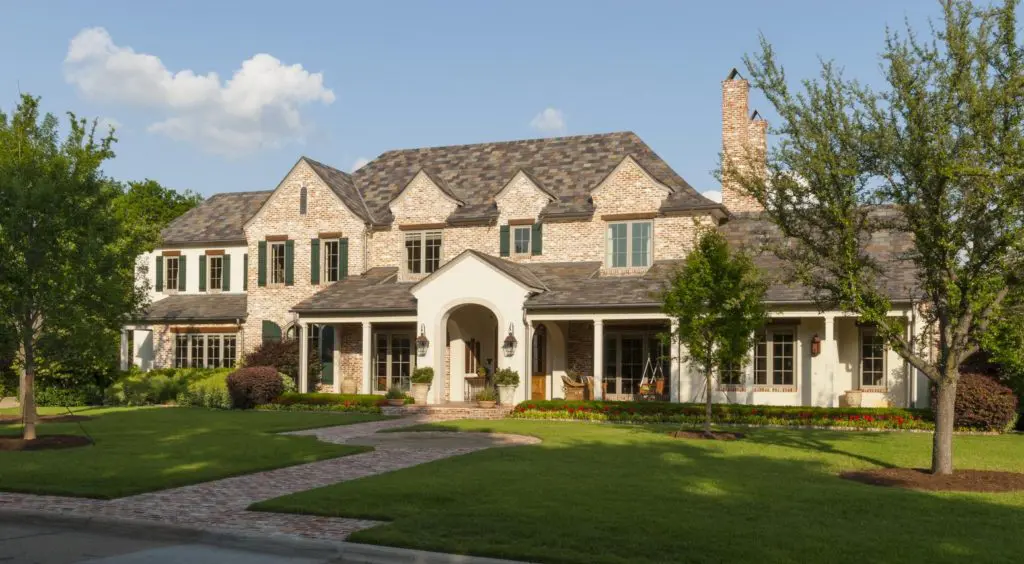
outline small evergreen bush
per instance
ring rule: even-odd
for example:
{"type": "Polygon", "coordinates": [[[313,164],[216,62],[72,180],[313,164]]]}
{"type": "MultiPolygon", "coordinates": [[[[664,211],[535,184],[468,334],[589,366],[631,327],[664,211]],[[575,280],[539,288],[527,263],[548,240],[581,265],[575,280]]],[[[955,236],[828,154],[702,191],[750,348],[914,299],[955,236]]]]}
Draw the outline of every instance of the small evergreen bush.
{"type": "Polygon", "coordinates": [[[276,368],[271,366],[249,366],[233,371],[227,378],[227,388],[234,408],[243,409],[250,409],[258,405],[269,403],[280,396],[284,390],[284,386],[276,368]]]}
{"type": "Polygon", "coordinates": [[[1012,430],[1016,424],[1018,401],[1010,388],[1000,383],[993,377],[977,372],[961,373],[957,386],[954,413],[954,424],[956,428],[1003,432],[1012,430]]]}

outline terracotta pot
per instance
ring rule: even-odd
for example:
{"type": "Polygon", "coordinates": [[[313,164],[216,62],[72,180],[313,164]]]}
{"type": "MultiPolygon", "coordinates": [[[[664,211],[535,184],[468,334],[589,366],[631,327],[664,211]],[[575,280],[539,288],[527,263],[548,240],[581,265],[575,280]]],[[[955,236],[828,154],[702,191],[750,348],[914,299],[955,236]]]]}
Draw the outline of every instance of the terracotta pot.
{"type": "Polygon", "coordinates": [[[478,400],[477,405],[478,403],[478,407],[485,408],[491,408],[495,407],[496,403],[495,401],[488,401],[478,400]]]}
{"type": "Polygon", "coordinates": [[[388,405],[396,407],[400,407],[404,405],[406,400],[402,399],[387,399],[388,405]]]}

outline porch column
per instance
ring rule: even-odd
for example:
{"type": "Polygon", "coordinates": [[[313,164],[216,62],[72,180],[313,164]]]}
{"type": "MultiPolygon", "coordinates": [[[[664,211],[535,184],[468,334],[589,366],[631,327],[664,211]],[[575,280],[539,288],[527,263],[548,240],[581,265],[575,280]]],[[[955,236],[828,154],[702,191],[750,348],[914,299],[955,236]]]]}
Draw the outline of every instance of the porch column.
{"type": "Polygon", "coordinates": [[[670,341],[669,345],[670,355],[670,387],[671,389],[670,402],[677,403],[681,401],[681,378],[679,346],[679,342],[677,338],[679,323],[678,319],[674,318],[670,320],[670,341]]]}
{"type": "Polygon", "coordinates": [[[534,349],[533,337],[535,333],[534,321],[530,321],[524,325],[526,341],[526,349],[524,352],[525,368],[522,379],[523,383],[524,395],[523,401],[529,400],[532,396],[532,364],[534,349]]]}
{"type": "Polygon", "coordinates": [[[593,322],[593,344],[594,348],[593,355],[594,399],[603,400],[603,370],[604,366],[603,359],[603,319],[594,319],[593,322]]]}
{"type": "Polygon", "coordinates": [[[838,394],[845,393],[845,390],[836,390],[836,369],[838,365],[838,348],[836,340],[835,323],[835,315],[826,315],[824,318],[824,336],[821,343],[821,352],[822,374],[829,379],[831,391],[829,401],[829,407],[837,407],[837,402],[838,394]]]}
{"type": "Polygon", "coordinates": [[[308,347],[307,324],[300,321],[298,325],[298,334],[300,354],[299,355],[300,362],[299,369],[299,380],[298,385],[300,394],[309,392],[308,379],[308,372],[309,354],[308,347]]]}
{"type": "Polygon", "coordinates": [[[128,330],[123,328],[122,327],[120,341],[120,370],[128,370],[131,363],[130,362],[132,351],[129,351],[128,342],[128,330]]]}
{"type": "Polygon", "coordinates": [[[362,380],[360,389],[360,393],[367,394],[371,393],[370,383],[372,363],[372,323],[369,321],[362,321],[362,380]]]}
{"type": "Polygon", "coordinates": [[[333,324],[334,345],[332,358],[334,390],[335,393],[341,393],[341,374],[342,376],[341,364],[342,324],[333,324]]]}

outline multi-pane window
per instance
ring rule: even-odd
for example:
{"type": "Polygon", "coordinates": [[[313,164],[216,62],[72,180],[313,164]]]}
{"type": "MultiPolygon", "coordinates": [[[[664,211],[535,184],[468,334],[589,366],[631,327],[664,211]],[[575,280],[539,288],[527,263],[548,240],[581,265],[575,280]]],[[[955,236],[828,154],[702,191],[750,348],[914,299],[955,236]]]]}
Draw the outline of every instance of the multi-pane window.
{"type": "Polygon", "coordinates": [[[442,235],[440,231],[428,231],[424,232],[415,232],[407,233],[405,238],[406,264],[406,272],[410,274],[429,274],[435,272],[440,266],[442,235]]]}
{"type": "Polygon", "coordinates": [[[179,257],[166,257],[165,255],[164,260],[166,276],[165,277],[165,290],[178,290],[179,268],[179,257]]]}
{"type": "Polygon", "coordinates": [[[743,375],[742,370],[738,364],[732,364],[721,367],[719,378],[720,385],[728,386],[743,385],[743,375]]]}
{"type": "Polygon", "coordinates": [[[621,334],[609,334],[605,336],[604,359],[604,381],[608,395],[617,394],[631,395],[640,393],[640,386],[645,374],[649,380],[656,378],[665,378],[669,371],[668,364],[669,360],[665,344],[656,334],[643,332],[633,332],[621,334]]]}
{"type": "Polygon", "coordinates": [[[607,265],[614,268],[639,267],[647,267],[651,265],[652,259],[652,222],[636,222],[614,223],[608,226],[607,241],[607,265]]]}
{"type": "Polygon", "coordinates": [[[392,387],[408,390],[410,386],[410,377],[414,364],[414,356],[412,352],[413,342],[412,335],[407,333],[394,333],[380,332],[375,335],[374,362],[375,368],[374,391],[383,392],[392,387]]]}
{"type": "Polygon", "coordinates": [[[270,243],[270,269],[271,277],[270,282],[274,284],[285,284],[285,267],[286,263],[285,252],[285,242],[270,243]]]}
{"type": "Polygon", "coordinates": [[[530,243],[530,238],[532,229],[529,225],[525,227],[514,227],[514,253],[519,254],[529,254],[531,250],[530,243]]]}
{"type": "Polygon", "coordinates": [[[189,367],[194,368],[208,368],[233,367],[237,360],[237,337],[233,334],[176,334],[175,339],[175,348],[174,367],[179,368],[189,367]]]}
{"type": "Polygon", "coordinates": [[[209,282],[209,290],[221,290],[223,282],[223,255],[208,256],[209,282]]]}
{"type": "Polygon", "coordinates": [[[796,347],[794,332],[788,331],[770,331],[765,334],[759,335],[754,352],[754,385],[791,386],[795,385],[796,347]]]}
{"type": "Polygon", "coordinates": [[[337,282],[340,278],[340,242],[337,240],[327,240],[323,242],[323,259],[324,263],[323,268],[325,275],[325,281],[330,282],[337,282]]]}
{"type": "Polygon", "coordinates": [[[884,362],[885,350],[883,338],[871,330],[862,330],[861,335],[861,386],[866,387],[881,387],[885,385],[885,373],[884,362]]]}

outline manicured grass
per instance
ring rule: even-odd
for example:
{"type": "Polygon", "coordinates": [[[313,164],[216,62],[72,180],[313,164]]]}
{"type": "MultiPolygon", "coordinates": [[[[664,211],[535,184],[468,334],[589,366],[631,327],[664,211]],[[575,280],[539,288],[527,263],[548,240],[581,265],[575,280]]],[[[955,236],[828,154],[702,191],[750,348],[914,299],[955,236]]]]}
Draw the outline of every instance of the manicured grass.
{"type": "MultiPolygon", "coordinates": [[[[930,434],[866,433],[786,430],[746,430],[748,438],[734,443],[671,439],[665,426],[619,426],[592,424],[505,420],[448,422],[443,428],[518,433],[543,438],[541,445],[488,450],[262,502],[254,509],[391,520],[389,524],[354,533],[352,541],[545,562],[853,562],[1020,562],[1024,550],[1024,492],[1004,494],[928,493],[863,485],[836,477],[841,470],[892,465],[926,467],[930,459],[930,434]]],[[[1024,435],[1005,436],[958,436],[954,441],[959,467],[1024,471],[1024,435]]]]}
{"type": "MultiPolygon", "coordinates": [[[[274,434],[284,431],[348,424],[383,419],[380,415],[320,413],[278,413],[229,411],[183,408],[104,409],[99,408],[77,408],[75,413],[92,416],[92,420],[76,423],[41,423],[38,428],[39,434],[83,434],[83,429],[96,440],[96,445],[63,450],[20,452],[0,452],[0,490],[46,494],[104,498],[112,498],[363,452],[366,447],[328,444],[311,437],[285,436],[274,434]]],[[[0,435],[20,435],[20,426],[0,424],[0,435]]],[[[66,413],[65,409],[44,409],[42,413],[66,413]]]]}

